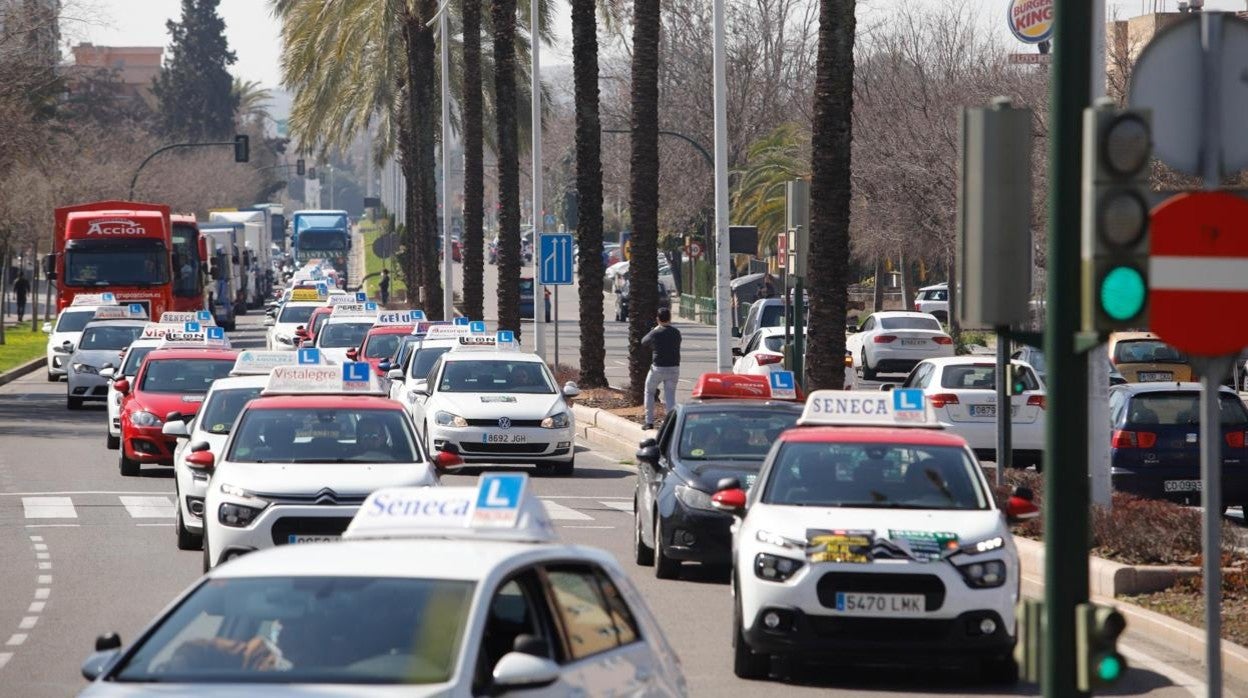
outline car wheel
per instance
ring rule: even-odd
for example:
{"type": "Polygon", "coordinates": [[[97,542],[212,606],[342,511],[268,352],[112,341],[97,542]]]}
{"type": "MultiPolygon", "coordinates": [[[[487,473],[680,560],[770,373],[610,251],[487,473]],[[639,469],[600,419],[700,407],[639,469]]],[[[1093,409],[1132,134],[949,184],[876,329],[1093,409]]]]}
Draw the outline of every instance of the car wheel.
{"type": "Polygon", "coordinates": [[[986,683],[997,685],[1012,685],[1017,683],[1019,679],[1019,666],[1012,655],[1002,655],[982,660],[980,666],[981,679],[986,683]]]}
{"type": "Polygon", "coordinates": [[[869,367],[864,348],[861,358],[861,362],[863,379],[869,381],[874,381],[877,377],[877,373],[869,367]]]}
{"type": "Polygon", "coordinates": [[[742,617],[739,600],[734,603],[734,630],[732,642],[733,648],[733,671],[737,678],[755,680],[767,678],[770,668],[770,656],[763,654],[755,653],[749,646],[744,637],[742,617]]]}
{"type": "Polygon", "coordinates": [[[664,555],[662,547],[661,522],[656,513],[654,529],[654,558],[655,576],[660,579],[679,579],[681,565],[680,561],[672,559],[664,555]]]}
{"type": "Polygon", "coordinates": [[[127,458],[124,452],[124,447],[119,452],[119,471],[122,476],[130,477],[140,475],[140,464],[136,461],[127,458]]]}
{"type": "Polygon", "coordinates": [[[58,382],[59,378],[57,375],[49,371],[46,376],[48,382],[58,382]]]}
{"type": "Polygon", "coordinates": [[[83,399],[81,398],[71,396],[67,396],[66,401],[67,410],[78,410],[82,408],[83,404],[83,399]]]}
{"type": "Polygon", "coordinates": [[[109,450],[119,450],[120,438],[111,434],[111,433],[106,431],[106,448],[109,450]]]}
{"type": "Polygon", "coordinates": [[[176,503],[175,528],[176,532],[177,546],[179,550],[199,550],[203,545],[202,536],[196,535],[189,531],[185,526],[180,503],[176,503]]]}
{"type": "Polygon", "coordinates": [[[654,549],[646,545],[642,536],[642,528],[643,524],[641,515],[635,497],[634,502],[634,517],[635,521],[634,526],[633,544],[634,558],[637,565],[644,566],[650,566],[654,564],[654,549]]]}

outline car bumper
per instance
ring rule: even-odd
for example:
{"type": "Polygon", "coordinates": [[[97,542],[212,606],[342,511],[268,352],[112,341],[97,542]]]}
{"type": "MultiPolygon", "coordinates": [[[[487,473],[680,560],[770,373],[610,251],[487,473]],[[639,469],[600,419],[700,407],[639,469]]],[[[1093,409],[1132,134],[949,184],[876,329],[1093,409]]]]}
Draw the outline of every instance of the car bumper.
{"type": "Polygon", "coordinates": [[[759,611],[745,637],[752,649],[758,652],[829,658],[840,660],[873,660],[902,663],[954,657],[963,658],[996,657],[1013,650],[1014,638],[1006,629],[1006,623],[996,610],[967,611],[951,618],[900,619],[896,618],[856,618],[808,613],[798,608],[768,607],[759,611]],[[773,612],[781,620],[775,629],[769,629],[762,619],[773,612]],[[985,620],[992,622],[993,631],[985,634],[982,627],[985,620]]]}
{"type": "Polygon", "coordinates": [[[141,427],[131,426],[127,428],[123,425],[121,447],[126,457],[139,463],[159,465],[173,465],[173,452],[176,447],[176,439],[171,439],[163,435],[160,426],[152,427],[141,427]]]}
{"type": "Polygon", "coordinates": [[[114,391],[110,390],[106,400],[108,408],[108,432],[110,436],[116,437],[120,437],[121,433],[120,416],[120,395],[114,391]]]}
{"type": "Polygon", "coordinates": [[[938,350],[931,347],[910,349],[880,345],[868,350],[869,363],[874,371],[884,373],[909,373],[920,361],[931,358],[954,356],[955,352],[953,345],[937,345],[938,350]]]}
{"type": "Polygon", "coordinates": [[[63,376],[67,375],[67,366],[70,355],[65,353],[48,351],[46,354],[47,368],[49,374],[55,376],[63,376]]]}
{"type": "MultiPolygon", "coordinates": [[[[947,430],[964,438],[977,454],[981,451],[995,452],[997,432],[997,426],[995,421],[972,422],[968,421],[953,421],[941,419],[947,430]]],[[[1038,420],[1029,423],[1014,421],[1011,428],[1011,446],[1016,451],[1042,451],[1045,444],[1045,429],[1043,420],[1038,420]]]]}
{"type": "Polygon", "coordinates": [[[73,371],[67,373],[67,395],[89,401],[103,401],[107,399],[109,390],[109,385],[107,380],[95,374],[84,373],[73,371]]]}
{"type": "Polygon", "coordinates": [[[732,539],[731,528],[733,516],[716,511],[705,511],[688,506],[672,496],[673,505],[671,511],[664,513],[660,507],[660,528],[663,540],[658,541],[665,556],[675,560],[692,561],[714,565],[732,563],[732,539]]]}
{"type": "MultiPolygon", "coordinates": [[[[1112,489],[1144,498],[1163,500],[1195,506],[1201,504],[1201,474],[1198,466],[1154,466],[1124,467],[1114,466],[1111,471],[1112,489]]],[[[1240,464],[1223,465],[1221,486],[1223,505],[1234,506],[1248,503],[1248,466],[1240,464]]]]}
{"type": "Polygon", "coordinates": [[[572,458],[575,432],[574,425],[564,429],[546,429],[538,427],[511,428],[507,430],[479,427],[442,427],[430,425],[428,441],[435,450],[443,450],[446,444],[454,445],[466,463],[491,463],[510,462],[527,463],[552,461],[565,462],[572,458]],[[512,439],[521,438],[522,442],[490,443],[488,437],[504,435],[512,439]]]}
{"type": "Polygon", "coordinates": [[[202,533],[204,526],[204,520],[203,516],[209,478],[206,472],[202,475],[186,466],[175,464],[175,474],[179,498],[178,505],[181,510],[184,527],[194,533],[202,533]]]}
{"type": "Polygon", "coordinates": [[[210,547],[210,561],[213,565],[250,552],[296,542],[295,536],[310,536],[322,541],[340,538],[358,509],[359,505],[299,505],[271,504],[246,527],[232,527],[222,524],[217,517],[222,500],[214,499],[205,511],[205,516],[211,518],[208,522],[210,547]]]}

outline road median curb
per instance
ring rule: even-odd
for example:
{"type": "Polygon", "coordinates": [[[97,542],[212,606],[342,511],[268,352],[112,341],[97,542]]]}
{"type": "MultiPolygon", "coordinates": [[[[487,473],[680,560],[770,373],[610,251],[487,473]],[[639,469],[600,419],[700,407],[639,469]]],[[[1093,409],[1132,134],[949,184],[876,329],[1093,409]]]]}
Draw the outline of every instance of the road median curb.
{"type": "Polygon", "coordinates": [[[36,371],[46,363],[46,357],[41,355],[0,374],[0,387],[36,371]]]}
{"type": "Polygon", "coordinates": [[[589,443],[602,448],[621,459],[631,461],[635,455],[637,444],[645,437],[640,425],[601,409],[575,404],[572,409],[577,423],[577,435],[589,443]]]}

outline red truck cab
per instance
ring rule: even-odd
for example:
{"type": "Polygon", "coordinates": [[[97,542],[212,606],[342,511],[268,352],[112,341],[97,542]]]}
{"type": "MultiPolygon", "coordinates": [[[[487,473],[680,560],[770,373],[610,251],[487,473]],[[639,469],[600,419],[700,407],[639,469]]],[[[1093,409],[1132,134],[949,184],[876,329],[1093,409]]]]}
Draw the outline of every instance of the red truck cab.
{"type": "Polygon", "coordinates": [[[197,311],[207,309],[205,282],[208,258],[206,240],[200,233],[197,220],[193,215],[176,214],[171,216],[171,261],[173,285],[172,290],[172,309],[176,311],[197,311]]]}

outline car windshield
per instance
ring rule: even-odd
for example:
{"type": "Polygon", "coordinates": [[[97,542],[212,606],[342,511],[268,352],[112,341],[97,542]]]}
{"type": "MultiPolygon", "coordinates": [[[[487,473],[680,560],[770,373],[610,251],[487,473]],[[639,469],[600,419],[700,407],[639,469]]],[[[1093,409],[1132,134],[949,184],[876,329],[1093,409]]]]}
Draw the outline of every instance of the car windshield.
{"type": "Polygon", "coordinates": [[[445,346],[441,347],[423,347],[417,350],[412,357],[411,366],[409,375],[423,380],[428,374],[437,360],[442,356],[448,352],[450,348],[445,346]]]}
{"type": "Polygon", "coordinates": [[[312,230],[299,233],[296,244],[300,250],[313,251],[329,250],[334,251],[347,249],[347,235],[345,231],[322,231],[312,230]]]}
{"type": "MultiPolygon", "coordinates": [[[[1199,393],[1195,391],[1181,392],[1151,392],[1134,395],[1125,405],[1126,413],[1126,424],[1130,426],[1196,426],[1200,424],[1199,409],[1199,393]]],[[[1238,397],[1226,394],[1219,394],[1221,426],[1238,426],[1248,424],[1248,412],[1238,397]]],[[[1114,416],[1116,422],[1121,415],[1121,407],[1118,414],[1114,416]]]]}
{"type": "Polygon", "coordinates": [[[373,409],[342,407],[330,408],[257,409],[245,412],[232,439],[227,460],[237,462],[274,463],[421,463],[410,424],[401,409],[373,409]]]}
{"type": "Polygon", "coordinates": [[[94,318],[95,310],[68,310],[63,312],[60,317],[55,328],[54,332],[81,332],[85,328],[86,324],[94,318]]]}
{"type": "Polygon", "coordinates": [[[325,324],[317,334],[316,339],[317,346],[323,348],[349,348],[358,347],[372,326],[372,321],[367,322],[337,323],[325,324]]]}
{"type": "MultiPolygon", "coordinates": [[[[983,364],[957,365],[946,365],[941,374],[941,387],[951,389],[959,389],[996,390],[995,364],[983,364]]],[[[1020,372],[1025,391],[1032,391],[1041,389],[1039,383],[1033,372],[1023,367],[1017,367],[1020,372]]]]}
{"type": "Polygon", "coordinates": [[[120,375],[128,376],[132,376],[136,375],[143,360],[155,347],[153,346],[144,346],[140,347],[132,347],[127,353],[126,359],[120,375]]]}
{"type": "Polygon", "coordinates": [[[680,429],[679,444],[679,457],[684,460],[737,460],[762,461],[781,432],[793,426],[799,414],[795,411],[764,410],[745,407],[734,407],[716,411],[700,410],[687,412],[680,429]]]}
{"type": "Polygon", "coordinates": [[[364,348],[364,358],[382,359],[392,355],[400,342],[403,335],[389,333],[387,334],[379,334],[369,337],[364,348]]]}
{"type": "Polygon", "coordinates": [[[903,317],[880,317],[880,328],[886,330],[921,330],[942,331],[940,323],[933,318],[901,316],[903,317]]]}
{"type": "Polygon", "coordinates": [[[306,324],[312,313],[318,306],[292,306],[288,305],[283,307],[277,322],[289,324],[306,324]]]}
{"type": "Polygon", "coordinates": [[[259,395],[262,389],[259,385],[254,387],[236,388],[212,391],[198,413],[197,419],[201,429],[212,434],[221,435],[228,434],[241,411],[247,402],[259,395]]]}
{"type": "Polygon", "coordinates": [[[97,325],[86,328],[78,345],[79,350],[119,350],[124,349],[137,339],[143,330],[142,326],[97,325]]]}
{"type": "Polygon", "coordinates": [[[1114,362],[1119,364],[1124,363],[1173,363],[1184,364],[1188,363],[1187,357],[1172,347],[1159,340],[1151,339],[1143,339],[1117,342],[1114,349],[1114,362]]]}
{"type": "Polygon", "coordinates": [[[1043,373],[1046,371],[1046,361],[1043,353],[1038,351],[1031,351],[1026,358],[1027,362],[1038,372],[1043,373]]]}
{"type": "Polygon", "coordinates": [[[442,372],[438,390],[443,392],[552,394],[556,392],[553,384],[543,369],[544,365],[535,361],[509,360],[463,360],[447,362],[442,372]]]}
{"type": "Polygon", "coordinates": [[[147,362],[140,386],[140,391],[156,393],[201,394],[207,392],[214,380],[228,376],[235,363],[234,357],[226,359],[160,359],[147,362]]]}
{"type": "Polygon", "coordinates": [[[295,576],[210,579],[204,582],[159,623],[112,675],[116,681],[174,683],[425,684],[446,682],[452,676],[464,632],[475,584],[471,581],[357,576],[295,576]]]}
{"type": "Polygon", "coordinates": [[[978,467],[963,448],[952,446],[930,446],[875,443],[838,443],[788,442],[781,447],[773,462],[762,499],[764,503],[781,505],[827,507],[922,509],[987,509],[989,504],[974,470],[978,467]]]}

